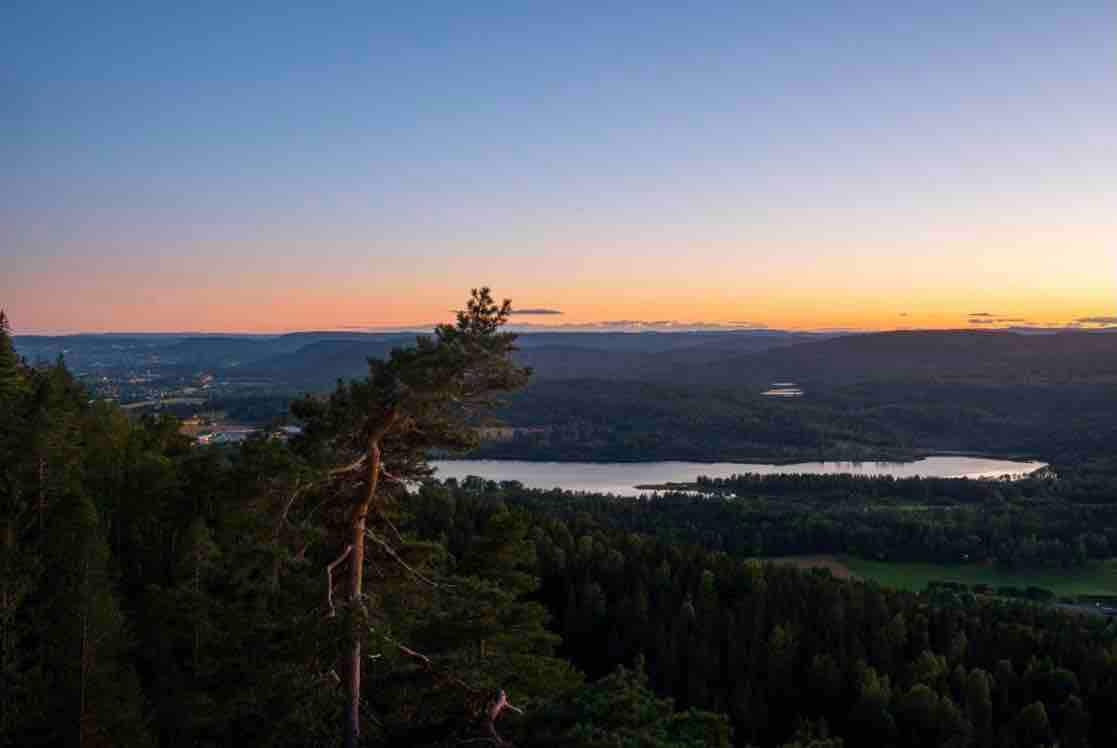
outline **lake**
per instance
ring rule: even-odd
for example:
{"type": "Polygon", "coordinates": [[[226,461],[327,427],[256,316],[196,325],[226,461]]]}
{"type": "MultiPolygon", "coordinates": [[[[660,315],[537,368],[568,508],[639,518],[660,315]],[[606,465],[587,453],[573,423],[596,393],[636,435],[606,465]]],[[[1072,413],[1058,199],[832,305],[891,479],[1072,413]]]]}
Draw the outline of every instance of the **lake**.
{"type": "Polygon", "coordinates": [[[1008,475],[1019,476],[1046,467],[1045,463],[958,456],[934,456],[910,462],[809,462],[781,465],[745,463],[707,463],[672,461],[635,463],[595,463],[500,460],[458,460],[434,461],[437,479],[462,478],[472,475],[495,481],[515,480],[530,488],[550,489],[558,487],[566,490],[634,496],[641,494],[636,485],[691,482],[701,475],[717,479],[745,473],[768,474],[849,474],[867,476],[889,475],[895,477],[953,477],[986,478],[1008,475]]]}

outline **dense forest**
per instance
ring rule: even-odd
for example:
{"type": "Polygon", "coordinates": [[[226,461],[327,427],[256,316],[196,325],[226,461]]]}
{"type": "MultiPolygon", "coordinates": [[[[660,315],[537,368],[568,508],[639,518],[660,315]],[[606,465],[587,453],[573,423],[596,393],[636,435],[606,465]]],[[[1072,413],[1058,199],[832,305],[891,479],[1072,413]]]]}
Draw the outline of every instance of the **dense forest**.
{"type": "MultiPolygon", "coordinates": [[[[833,482],[825,485],[745,478],[724,483],[713,498],[673,497],[646,504],[543,494],[473,480],[448,486],[429,480],[426,453],[476,446],[474,422],[529,375],[510,358],[514,338],[500,330],[509,310],[481,290],[453,323],[370,364],[367,378],[341,383],[329,397],[304,397],[292,409],[305,431],[289,441],[262,434],[236,447],[194,447],[169,414],[133,419],[111,403],[93,401],[61,362],[31,366],[17,358],[4,322],[0,333],[0,744],[107,746],[359,745],[682,746],[1103,746],[1117,738],[1117,633],[1109,619],[966,595],[916,595],[748,560],[757,531],[765,553],[823,531],[804,520],[842,525],[841,510],[865,503],[940,497],[944,513],[926,515],[928,527],[959,514],[940,534],[948,539],[976,533],[995,556],[1023,531],[1054,542],[1100,555],[1110,543],[1108,462],[1079,451],[1055,484],[1041,477],[1018,484],[833,482]],[[819,491],[836,514],[815,514],[810,497],[819,491]]],[[[881,512],[882,521],[852,535],[937,554],[897,513],[881,512]]]]}
{"type": "Polygon", "coordinates": [[[870,477],[842,475],[747,475],[718,480],[701,478],[694,484],[661,494],[653,500],[527,489],[514,482],[498,484],[471,477],[462,483],[468,490],[481,491],[534,511],[565,518],[588,516],[608,527],[650,534],[667,541],[690,543],[739,556],[754,557],[828,553],[883,560],[951,563],[992,561],[1006,568],[1073,567],[1114,556],[1117,540],[1117,465],[1101,475],[1099,461],[1075,467],[1068,465],[1058,479],[1050,470],[1022,480],[988,480],[870,477]]]}
{"type": "Polygon", "coordinates": [[[1102,452],[1117,439],[1117,385],[1099,382],[1026,384],[940,381],[924,378],[833,385],[820,384],[798,399],[767,398],[742,385],[732,387],[590,379],[534,382],[515,396],[498,412],[507,423],[524,428],[511,440],[483,443],[476,456],[489,458],[587,461],[668,460],[782,461],[904,459],[938,451],[976,452],[1009,456],[1037,455],[1048,461],[1065,461],[1102,452]]]}
{"type": "MultiPolygon", "coordinates": [[[[821,571],[807,573],[605,527],[586,513],[566,520],[527,510],[532,520],[544,603],[554,615],[568,655],[592,676],[623,662],[645,661],[652,686],[681,705],[717,710],[731,717],[736,744],[778,745],[797,736],[819,746],[840,736],[850,745],[969,746],[1110,745],[1117,733],[1112,713],[1117,666],[1114,623],[1098,617],[1072,616],[1041,606],[998,602],[966,594],[913,595],[864,583],[840,582],[821,571]]],[[[451,550],[469,548],[471,527],[505,511],[506,504],[490,486],[426,486],[415,510],[422,534],[446,538],[451,550]]]]}

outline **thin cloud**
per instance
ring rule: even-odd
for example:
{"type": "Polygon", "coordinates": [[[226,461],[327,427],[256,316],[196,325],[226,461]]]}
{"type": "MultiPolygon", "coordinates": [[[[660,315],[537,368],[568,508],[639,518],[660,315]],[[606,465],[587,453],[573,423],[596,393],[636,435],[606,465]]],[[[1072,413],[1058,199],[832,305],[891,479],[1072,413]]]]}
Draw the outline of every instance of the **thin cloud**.
{"type": "Polygon", "coordinates": [[[549,308],[514,308],[511,312],[512,315],[535,315],[544,316],[561,315],[564,313],[560,310],[549,308]]]}
{"type": "Polygon", "coordinates": [[[1117,325],[1117,316],[1094,316],[1092,317],[1085,317],[1076,319],[1074,322],[1085,325],[1117,325]]]}
{"type": "Polygon", "coordinates": [[[656,330],[721,330],[747,328],[765,328],[765,325],[749,321],[717,322],[674,320],[607,320],[594,324],[597,326],[611,328],[643,329],[656,330]]]}
{"type": "Polygon", "coordinates": [[[968,316],[972,318],[990,318],[999,316],[999,315],[987,312],[980,312],[976,313],[970,313],[968,316]]]}
{"type": "Polygon", "coordinates": [[[561,331],[576,332],[581,331],[596,332],[676,331],[680,332],[762,330],[768,329],[767,325],[751,321],[740,321],[718,322],[674,320],[648,320],[618,319],[593,322],[554,324],[547,324],[527,322],[515,322],[512,327],[519,330],[561,331]]]}
{"type": "Polygon", "coordinates": [[[1025,318],[1013,317],[974,316],[972,314],[968,323],[976,325],[993,325],[1016,324],[1033,324],[1025,318]]]}

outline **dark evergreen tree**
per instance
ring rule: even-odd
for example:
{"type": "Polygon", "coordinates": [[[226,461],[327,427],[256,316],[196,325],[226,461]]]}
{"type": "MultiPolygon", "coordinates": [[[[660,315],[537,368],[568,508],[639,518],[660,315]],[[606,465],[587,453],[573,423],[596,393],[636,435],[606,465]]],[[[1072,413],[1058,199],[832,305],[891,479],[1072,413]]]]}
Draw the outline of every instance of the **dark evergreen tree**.
{"type": "Polygon", "coordinates": [[[694,710],[674,712],[670,701],[656,698],[649,688],[642,664],[638,663],[635,670],[620,669],[602,680],[577,690],[532,715],[523,728],[524,744],[535,746],[568,746],[640,748],[729,748],[730,729],[725,718],[711,713],[694,710]]]}
{"type": "Polygon", "coordinates": [[[51,581],[41,590],[42,598],[35,601],[37,618],[42,622],[41,640],[44,677],[42,684],[50,690],[44,695],[54,719],[42,735],[47,743],[59,740],[77,746],[141,746],[149,743],[140,684],[129,659],[131,643],[110,574],[108,545],[103,539],[93,503],[79,493],[59,498],[51,509],[43,553],[43,577],[51,581]]]}
{"type": "Polygon", "coordinates": [[[391,542],[384,519],[389,491],[382,488],[382,480],[395,487],[430,474],[426,459],[430,449],[463,449],[477,444],[477,411],[493,404],[493,395],[522,386],[530,372],[512,363],[515,335],[501,330],[511,311],[511,302],[495,303],[488,288],[473,291],[465,309],[458,312],[456,324],[439,325],[433,336],[420,336],[414,347],[394,349],[386,360],[371,359],[367,379],[340,384],[328,401],[308,399],[296,404],[294,412],[307,423],[302,447],[311,458],[328,463],[328,473],[349,484],[336,492],[345,498],[345,541],[339,545],[347,573],[344,598],[352,629],[341,671],[347,694],[343,735],[347,748],[354,748],[361,734],[362,654],[369,631],[385,631],[365,593],[366,544],[370,540],[384,547],[391,542]]]}

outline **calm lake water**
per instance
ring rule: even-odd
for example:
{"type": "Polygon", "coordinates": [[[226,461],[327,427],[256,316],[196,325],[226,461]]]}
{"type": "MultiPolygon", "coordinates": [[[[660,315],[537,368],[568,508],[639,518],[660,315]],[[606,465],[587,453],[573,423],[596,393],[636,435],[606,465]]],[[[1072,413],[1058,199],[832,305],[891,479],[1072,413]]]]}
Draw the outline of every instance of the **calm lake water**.
{"type": "Polygon", "coordinates": [[[887,475],[898,477],[961,477],[978,478],[1022,475],[1044,467],[1046,463],[1001,460],[989,458],[953,456],[934,456],[912,462],[811,462],[783,465],[740,463],[653,462],[639,463],[592,463],[497,460],[457,460],[432,462],[437,469],[436,478],[462,478],[473,475],[492,480],[516,480],[531,488],[549,489],[557,487],[568,490],[634,496],[639,495],[636,485],[694,481],[700,474],[717,479],[745,473],[768,474],[849,474],[870,476],[887,475]]]}

